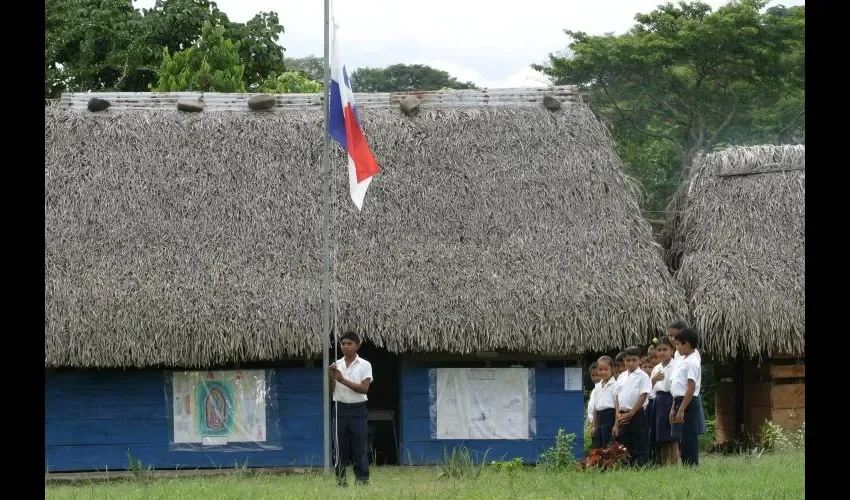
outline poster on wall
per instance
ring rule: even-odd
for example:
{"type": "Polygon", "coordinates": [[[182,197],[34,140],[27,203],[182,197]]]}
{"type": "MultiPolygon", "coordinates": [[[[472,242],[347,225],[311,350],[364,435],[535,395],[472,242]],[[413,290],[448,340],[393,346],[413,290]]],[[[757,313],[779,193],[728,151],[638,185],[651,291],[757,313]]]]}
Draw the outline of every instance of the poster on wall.
{"type": "Polygon", "coordinates": [[[582,373],[581,367],[565,367],[564,369],[565,391],[581,391],[583,386],[582,373]]]}
{"type": "Polygon", "coordinates": [[[438,368],[430,370],[431,384],[430,390],[431,434],[432,439],[491,439],[508,440],[529,439],[534,437],[533,404],[534,399],[533,370],[524,368],[438,368]]]}
{"type": "Polygon", "coordinates": [[[234,370],[230,371],[173,372],[171,379],[172,391],[173,445],[225,446],[234,443],[265,443],[268,437],[267,420],[267,383],[265,370],[234,370]]]}

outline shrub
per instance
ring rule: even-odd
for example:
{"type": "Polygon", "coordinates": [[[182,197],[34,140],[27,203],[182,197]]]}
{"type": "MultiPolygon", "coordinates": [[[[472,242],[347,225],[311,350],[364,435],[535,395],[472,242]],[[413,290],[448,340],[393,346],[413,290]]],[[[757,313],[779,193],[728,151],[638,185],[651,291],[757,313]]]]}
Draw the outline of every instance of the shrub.
{"type": "Polygon", "coordinates": [[[540,465],[552,470],[566,470],[574,468],[576,462],[573,451],[573,448],[576,435],[572,433],[567,433],[560,427],[555,437],[555,446],[544,451],[540,456],[539,461],[540,465]]]}

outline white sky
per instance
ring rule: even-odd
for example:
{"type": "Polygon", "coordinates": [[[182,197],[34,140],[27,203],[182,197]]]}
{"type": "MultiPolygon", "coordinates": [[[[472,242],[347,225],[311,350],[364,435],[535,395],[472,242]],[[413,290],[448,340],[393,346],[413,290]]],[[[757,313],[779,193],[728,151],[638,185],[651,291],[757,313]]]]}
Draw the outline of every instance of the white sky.
{"type": "MultiPolygon", "coordinates": [[[[531,63],[546,62],[548,53],[564,51],[570,41],[562,30],[584,31],[592,34],[621,33],[633,26],[635,14],[650,12],[664,0],[526,0],[502,3],[496,0],[337,0],[332,5],[333,13],[340,27],[338,32],[343,61],[350,71],[359,67],[383,67],[394,63],[425,64],[448,72],[462,81],[471,80],[480,86],[492,88],[545,85],[543,77],[529,67],[531,63]]],[[[234,22],[245,22],[261,11],[276,11],[285,30],[279,42],[286,48],[286,57],[323,56],[323,0],[217,0],[217,6],[234,22]]],[[[805,0],[773,0],[770,5],[803,5],[805,0]]],[[[133,0],[136,8],[151,8],[156,0],[133,0]]],[[[726,4],[726,0],[702,0],[714,8],[726,4]]]]}

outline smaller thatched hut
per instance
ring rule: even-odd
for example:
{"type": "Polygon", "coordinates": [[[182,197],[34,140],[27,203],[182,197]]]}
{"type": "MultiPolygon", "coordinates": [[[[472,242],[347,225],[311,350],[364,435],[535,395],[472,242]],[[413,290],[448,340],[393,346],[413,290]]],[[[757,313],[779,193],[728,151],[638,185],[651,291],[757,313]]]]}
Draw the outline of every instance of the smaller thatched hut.
{"type": "Polygon", "coordinates": [[[693,325],[703,334],[704,351],[719,363],[716,367],[717,440],[722,442],[742,433],[744,437],[755,437],[766,419],[789,428],[797,428],[805,419],[804,375],[805,326],[805,146],[766,146],[738,147],[707,155],[697,162],[689,178],[679,189],[668,209],[669,223],[664,232],[667,259],[685,292],[693,325]]]}

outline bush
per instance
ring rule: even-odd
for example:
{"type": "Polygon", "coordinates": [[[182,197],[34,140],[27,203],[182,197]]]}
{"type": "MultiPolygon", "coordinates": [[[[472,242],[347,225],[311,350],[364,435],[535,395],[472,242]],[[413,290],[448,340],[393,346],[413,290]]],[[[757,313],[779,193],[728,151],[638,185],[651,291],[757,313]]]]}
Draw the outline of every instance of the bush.
{"type": "Polygon", "coordinates": [[[567,433],[560,427],[555,437],[555,446],[548,449],[541,454],[539,461],[540,465],[552,470],[573,470],[576,462],[573,450],[574,443],[576,435],[572,433],[567,433]]]}

